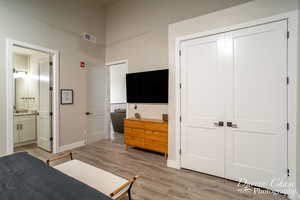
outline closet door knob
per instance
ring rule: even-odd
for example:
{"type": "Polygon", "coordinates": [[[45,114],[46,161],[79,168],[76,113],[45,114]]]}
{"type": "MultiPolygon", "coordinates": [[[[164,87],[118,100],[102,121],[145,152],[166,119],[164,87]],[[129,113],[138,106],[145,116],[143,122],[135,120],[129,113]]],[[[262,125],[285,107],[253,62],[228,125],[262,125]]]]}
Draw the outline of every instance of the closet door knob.
{"type": "Polygon", "coordinates": [[[214,126],[219,127],[223,127],[224,126],[224,122],[222,121],[218,121],[220,122],[216,122],[215,121],[214,126]]]}

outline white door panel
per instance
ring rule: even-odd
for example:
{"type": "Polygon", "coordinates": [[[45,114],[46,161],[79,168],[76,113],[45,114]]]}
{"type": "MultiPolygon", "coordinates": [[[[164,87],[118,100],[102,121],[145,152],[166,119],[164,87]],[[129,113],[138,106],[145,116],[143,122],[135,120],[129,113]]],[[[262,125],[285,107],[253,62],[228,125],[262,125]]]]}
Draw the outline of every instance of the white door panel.
{"type": "Polygon", "coordinates": [[[182,167],[185,168],[194,170],[209,174],[220,176],[224,176],[224,172],[223,167],[224,163],[223,159],[222,152],[224,152],[224,130],[216,128],[186,127],[181,130],[186,135],[182,137],[182,167]]]}
{"type": "MultiPolygon", "coordinates": [[[[238,180],[242,178],[254,183],[263,182],[270,184],[273,178],[277,178],[286,177],[287,161],[287,132],[286,128],[287,118],[287,87],[286,83],[287,71],[287,40],[286,36],[287,30],[287,22],[283,21],[251,28],[244,29],[226,34],[227,40],[232,40],[231,68],[228,68],[229,72],[231,89],[227,91],[232,95],[227,104],[227,111],[226,116],[232,123],[237,125],[237,128],[227,128],[226,133],[226,174],[227,178],[238,180]]],[[[278,190],[268,184],[267,188],[278,190]]]]}
{"type": "Polygon", "coordinates": [[[219,50],[220,42],[223,36],[214,36],[206,38],[201,38],[196,40],[184,42],[182,46],[182,102],[182,158],[181,156],[182,167],[191,169],[220,176],[224,176],[224,158],[223,154],[224,144],[224,129],[214,126],[215,123],[224,119],[224,102],[219,100],[222,98],[222,69],[220,60],[221,54],[219,50]]]}
{"type": "Polygon", "coordinates": [[[39,65],[39,94],[40,98],[39,105],[39,113],[37,121],[37,146],[47,151],[52,152],[52,129],[51,125],[52,123],[50,113],[52,111],[51,90],[50,92],[51,80],[51,71],[49,63],[50,63],[50,57],[48,57],[40,60],[39,65]]]}
{"type": "Polygon", "coordinates": [[[269,127],[272,133],[274,129],[283,128],[279,124],[286,120],[286,74],[287,70],[286,63],[286,31],[280,29],[276,29],[271,31],[261,30],[257,30],[257,28],[241,31],[236,33],[232,33],[232,37],[234,46],[233,59],[233,102],[234,106],[232,111],[234,119],[249,122],[254,122],[256,127],[256,121],[260,125],[256,129],[269,127]],[[251,30],[254,34],[250,34],[251,30]]]}

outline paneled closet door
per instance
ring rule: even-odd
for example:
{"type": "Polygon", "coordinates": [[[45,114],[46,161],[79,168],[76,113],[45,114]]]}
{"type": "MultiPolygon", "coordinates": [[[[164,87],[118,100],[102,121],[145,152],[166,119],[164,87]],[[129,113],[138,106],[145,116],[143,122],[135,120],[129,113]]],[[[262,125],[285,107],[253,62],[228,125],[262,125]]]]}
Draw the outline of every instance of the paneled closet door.
{"type": "Polygon", "coordinates": [[[225,75],[230,87],[227,88],[226,119],[230,123],[226,124],[226,137],[225,174],[226,178],[232,179],[275,190],[279,189],[271,185],[271,181],[276,178],[283,180],[287,177],[287,87],[286,79],[287,75],[287,21],[278,22],[240,30],[228,33],[225,35],[227,59],[225,75]]]}
{"type": "Polygon", "coordinates": [[[182,83],[181,96],[181,111],[182,115],[181,132],[181,146],[182,150],[181,159],[181,167],[193,170],[218,176],[224,176],[224,127],[221,122],[224,121],[225,108],[223,99],[224,93],[222,59],[222,43],[223,35],[217,35],[204,38],[195,39],[182,43],[181,50],[181,79],[182,83]]]}

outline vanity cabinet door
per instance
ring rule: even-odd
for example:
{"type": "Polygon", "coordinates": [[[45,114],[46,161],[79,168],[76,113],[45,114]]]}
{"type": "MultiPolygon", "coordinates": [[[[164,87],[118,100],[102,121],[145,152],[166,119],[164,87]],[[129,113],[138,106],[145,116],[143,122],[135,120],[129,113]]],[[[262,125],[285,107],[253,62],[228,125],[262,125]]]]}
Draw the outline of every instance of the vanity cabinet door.
{"type": "Polygon", "coordinates": [[[25,116],[20,119],[20,132],[19,136],[20,140],[19,141],[20,143],[23,142],[31,141],[36,139],[36,129],[35,120],[35,116],[25,116]]]}
{"type": "Polygon", "coordinates": [[[15,119],[14,121],[13,132],[14,136],[13,134],[14,138],[14,144],[19,143],[19,121],[15,119]]]}

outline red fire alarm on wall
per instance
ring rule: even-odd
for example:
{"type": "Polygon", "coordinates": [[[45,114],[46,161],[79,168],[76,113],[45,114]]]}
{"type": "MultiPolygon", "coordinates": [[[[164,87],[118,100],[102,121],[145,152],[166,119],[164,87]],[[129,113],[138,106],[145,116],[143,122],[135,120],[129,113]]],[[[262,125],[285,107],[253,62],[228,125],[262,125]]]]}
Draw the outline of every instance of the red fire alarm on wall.
{"type": "Polygon", "coordinates": [[[86,63],[82,61],[80,63],[80,68],[83,69],[86,67],[86,63]]]}

